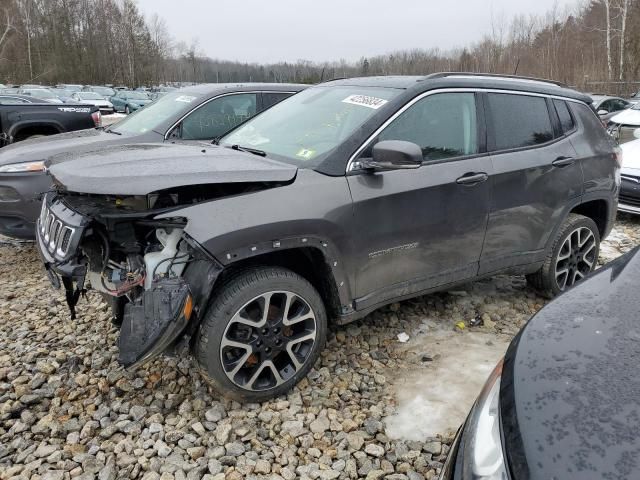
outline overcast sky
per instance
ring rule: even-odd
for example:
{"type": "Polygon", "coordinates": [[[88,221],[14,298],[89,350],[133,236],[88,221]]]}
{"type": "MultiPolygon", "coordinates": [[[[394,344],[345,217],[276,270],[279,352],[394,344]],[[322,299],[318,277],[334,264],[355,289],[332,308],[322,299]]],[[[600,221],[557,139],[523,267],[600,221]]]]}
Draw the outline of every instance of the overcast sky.
{"type": "MultiPolygon", "coordinates": [[[[551,8],[556,0],[394,0],[138,0],[138,4],[148,18],[155,12],[165,19],[173,38],[189,43],[197,37],[201,52],[215,58],[253,62],[294,61],[300,59],[319,61],[345,59],[352,60],[403,49],[439,47],[445,49],[463,46],[478,40],[490,30],[492,18],[510,18],[516,14],[543,14],[551,8]]],[[[571,0],[557,0],[561,7],[572,4],[571,0]]]]}

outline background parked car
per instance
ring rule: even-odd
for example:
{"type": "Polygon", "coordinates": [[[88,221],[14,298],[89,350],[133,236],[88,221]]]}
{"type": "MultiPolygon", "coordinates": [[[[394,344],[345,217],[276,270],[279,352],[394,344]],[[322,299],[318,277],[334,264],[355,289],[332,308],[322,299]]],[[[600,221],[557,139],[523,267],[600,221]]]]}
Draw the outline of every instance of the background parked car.
{"type": "Polygon", "coordinates": [[[32,96],[40,100],[52,103],[64,103],[54,93],[47,89],[41,88],[22,88],[17,92],[22,95],[32,96]]]}
{"type": "Polygon", "coordinates": [[[169,93],[151,105],[123,119],[113,126],[105,129],[94,129],[51,137],[47,142],[30,143],[22,148],[18,145],[3,148],[0,158],[0,190],[9,189],[17,193],[11,202],[0,202],[0,233],[19,238],[33,238],[35,221],[40,211],[40,194],[50,188],[50,179],[41,170],[18,174],[6,169],[13,169],[54,156],[58,158],[71,157],[88,150],[108,149],[122,144],[150,143],[184,141],[210,141],[224,134],[243,121],[299,91],[305,89],[307,85],[285,84],[211,84],[192,87],[169,93]]]}
{"type": "Polygon", "coordinates": [[[82,104],[93,105],[99,108],[101,113],[104,115],[113,114],[114,112],[114,107],[112,103],[104,98],[103,96],[94,92],[84,91],[72,94],[71,99],[77,102],[82,104]]]}
{"type": "Polygon", "coordinates": [[[71,103],[75,101],[70,97],[72,96],[74,92],[70,90],[66,89],[60,88],[55,87],[50,89],[52,93],[54,93],[57,97],[59,99],[64,103],[71,103]]]}
{"type": "Polygon", "coordinates": [[[82,91],[83,87],[83,85],[77,84],[60,84],[56,85],[57,88],[61,88],[72,91],[73,92],[82,91]]]}
{"type": "Polygon", "coordinates": [[[441,476],[441,480],[466,479],[551,479],[574,480],[626,479],[638,478],[637,452],[640,448],[640,408],[637,399],[640,383],[634,359],[640,357],[640,326],[637,321],[640,300],[637,294],[640,281],[640,251],[636,249],[604,267],[579,285],[560,296],[534,316],[512,342],[504,358],[490,377],[453,444],[441,476]]]}
{"type": "Polygon", "coordinates": [[[50,102],[45,102],[32,96],[13,94],[6,94],[0,92],[0,104],[11,105],[27,104],[36,103],[48,103],[50,102]]]}
{"type": "MultiPolygon", "coordinates": [[[[620,145],[623,151],[623,163],[621,173],[621,189],[619,199],[618,210],[624,212],[640,215],[640,140],[637,139],[620,145]]],[[[640,135],[640,130],[636,129],[635,135],[640,135]]]]}
{"type": "Polygon", "coordinates": [[[593,103],[593,107],[604,122],[621,111],[631,107],[634,103],[619,97],[592,95],[593,103]]]}
{"type": "Polygon", "coordinates": [[[122,90],[110,98],[110,100],[113,105],[116,112],[123,112],[126,114],[133,112],[147,105],[153,101],[145,92],[122,90]]]}
{"type": "Polygon", "coordinates": [[[104,99],[108,100],[108,99],[116,94],[116,92],[113,88],[105,86],[86,86],[83,91],[93,92],[101,95],[104,99]]]}
{"type": "Polygon", "coordinates": [[[640,127],[640,104],[636,104],[629,108],[617,113],[610,118],[607,125],[607,128],[610,134],[621,144],[635,140],[634,131],[640,127]]]}

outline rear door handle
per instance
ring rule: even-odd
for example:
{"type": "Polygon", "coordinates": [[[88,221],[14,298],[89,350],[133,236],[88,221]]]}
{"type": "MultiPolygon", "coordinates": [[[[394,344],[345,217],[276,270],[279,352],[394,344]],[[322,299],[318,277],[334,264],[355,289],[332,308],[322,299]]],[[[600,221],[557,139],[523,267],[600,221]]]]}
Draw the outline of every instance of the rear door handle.
{"type": "Polygon", "coordinates": [[[552,165],[556,167],[561,168],[571,165],[575,162],[575,158],[571,157],[569,157],[561,156],[552,162],[552,165]]]}
{"type": "Polygon", "coordinates": [[[488,174],[483,172],[478,173],[470,173],[463,175],[465,176],[459,177],[456,181],[456,183],[462,185],[475,185],[484,182],[488,179],[488,174]]]}

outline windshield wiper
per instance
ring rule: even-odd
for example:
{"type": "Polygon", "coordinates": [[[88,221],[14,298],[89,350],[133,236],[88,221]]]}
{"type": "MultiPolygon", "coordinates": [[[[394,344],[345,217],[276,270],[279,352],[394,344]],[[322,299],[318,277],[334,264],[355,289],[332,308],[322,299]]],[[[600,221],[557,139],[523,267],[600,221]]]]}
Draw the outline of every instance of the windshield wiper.
{"type": "Polygon", "coordinates": [[[121,136],[122,134],[123,133],[119,132],[113,130],[109,128],[107,128],[103,130],[105,131],[105,132],[114,134],[119,135],[121,136]]]}
{"type": "Polygon", "coordinates": [[[230,148],[234,150],[246,152],[263,157],[266,157],[267,154],[264,151],[247,147],[240,146],[236,144],[237,145],[232,145],[230,148]]]}

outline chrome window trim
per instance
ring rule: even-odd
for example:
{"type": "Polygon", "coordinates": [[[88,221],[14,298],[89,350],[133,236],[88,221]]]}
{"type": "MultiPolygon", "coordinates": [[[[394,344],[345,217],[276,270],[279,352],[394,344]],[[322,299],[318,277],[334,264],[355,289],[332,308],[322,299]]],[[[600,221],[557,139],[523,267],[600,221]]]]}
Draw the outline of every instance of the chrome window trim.
{"type": "MultiPolygon", "coordinates": [[[[252,90],[250,91],[241,91],[225,93],[215,96],[207,100],[194,108],[185,114],[177,121],[165,132],[164,136],[164,140],[167,140],[170,133],[186,118],[197,110],[203,107],[212,101],[227,96],[246,94],[278,93],[288,94],[293,95],[299,92],[291,91],[274,91],[252,90]]],[[[256,106],[258,106],[258,100],[256,97],[256,106]]]]}
{"type": "Polygon", "coordinates": [[[405,111],[420,100],[429,96],[442,93],[494,93],[530,96],[563,100],[581,104],[586,104],[579,100],[566,97],[567,96],[545,94],[530,92],[499,89],[477,88],[444,88],[427,91],[415,97],[408,102],[393,115],[389,118],[371,135],[367,138],[349,159],[346,169],[346,173],[359,170],[354,164],[359,155],[363,152],[370,142],[374,139],[398,117],[405,111]]]}

